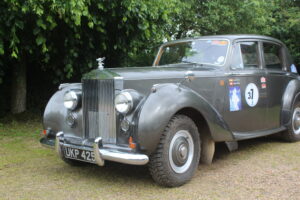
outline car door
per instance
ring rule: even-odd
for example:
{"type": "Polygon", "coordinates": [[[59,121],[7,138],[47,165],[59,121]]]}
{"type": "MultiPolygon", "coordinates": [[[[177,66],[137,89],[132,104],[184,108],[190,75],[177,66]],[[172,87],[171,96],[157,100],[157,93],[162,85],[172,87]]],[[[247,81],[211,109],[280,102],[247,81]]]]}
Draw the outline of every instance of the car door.
{"type": "Polygon", "coordinates": [[[267,111],[267,93],[260,87],[261,83],[261,79],[265,77],[266,73],[262,66],[259,42],[254,40],[249,40],[245,41],[239,41],[234,44],[231,59],[231,66],[229,71],[227,74],[227,84],[228,98],[226,98],[225,103],[224,118],[231,130],[238,133],[246,133],[263,130],[267,111]]]}
{"type": "Polygon", "coordinates": [[[263,86],[267,89],[268,95],[268,108],[266,120],[266,125],[265,123],[266,128],[271,129],[280,128],[280,116],[281,110],[282,96],[288,83],[290,79],[288,75],[289,72],[286,71],[284,55],[284,49],[282,45],[271,41],[262,41],[262,45],[263,53],[262,55],[263,59],[263,64],[266,70],[267,74],[265,82],[263,86]]]}

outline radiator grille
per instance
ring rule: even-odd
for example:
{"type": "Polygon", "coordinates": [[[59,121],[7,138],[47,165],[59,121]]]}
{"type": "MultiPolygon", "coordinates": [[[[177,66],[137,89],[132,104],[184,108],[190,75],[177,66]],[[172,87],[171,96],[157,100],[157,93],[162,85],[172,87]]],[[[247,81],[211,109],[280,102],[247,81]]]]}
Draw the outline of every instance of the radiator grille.
{"type": "Polygon", "coordinates": [[[83,125],[85,133],[85,138],[91,138],[102,137],[104,143],[116,143],[116,115],[114,107],[114,96],[115,92],[114,85],[114,80],[83,80],[82,88],[83,94],[83,125]]]}

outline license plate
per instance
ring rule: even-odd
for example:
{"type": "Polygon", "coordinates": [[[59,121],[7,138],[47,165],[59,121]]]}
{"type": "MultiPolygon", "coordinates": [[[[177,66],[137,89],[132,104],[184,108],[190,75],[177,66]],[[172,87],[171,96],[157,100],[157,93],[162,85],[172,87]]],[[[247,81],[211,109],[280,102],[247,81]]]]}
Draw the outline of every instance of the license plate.
{"type": "Polygon", "coordinates": [[[93,151],[85,150],[69,147],[64,147],[64,154],[66,158],[68,158],[83,161],[88,162],[95,163],[95,156],[93,151]]]}

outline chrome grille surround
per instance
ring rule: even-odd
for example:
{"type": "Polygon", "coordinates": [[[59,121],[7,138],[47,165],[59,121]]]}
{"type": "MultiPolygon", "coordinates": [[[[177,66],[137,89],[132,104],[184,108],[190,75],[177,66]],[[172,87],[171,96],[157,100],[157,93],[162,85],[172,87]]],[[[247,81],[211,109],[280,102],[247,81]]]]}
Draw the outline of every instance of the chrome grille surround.
{"type": "Polygon", "coordinates": [[[99,137],[101,137],[104,143],[116,144],[116,112],[114,107],[115,87],[115,79],[105,79],[101,80],[95,79],[84,79],[82,83],[82,90],[83,96],[82,100],[83,110],[83,128],[85,137],[89,139],[93,139],[99,137]]]}

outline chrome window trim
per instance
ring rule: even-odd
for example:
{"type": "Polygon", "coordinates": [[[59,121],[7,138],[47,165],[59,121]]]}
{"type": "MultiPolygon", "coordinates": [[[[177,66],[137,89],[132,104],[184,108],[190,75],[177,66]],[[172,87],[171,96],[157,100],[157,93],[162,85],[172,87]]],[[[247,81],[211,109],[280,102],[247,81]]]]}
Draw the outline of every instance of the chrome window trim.
{"type": "MultiPolygon", "coordinates": [[[[164,52],[163,49],[169,46],[172,46],[177,44],[193,42],[193,41],[206,40],[219,40],[226,41],[228,42],[227,47],[225,58],[225,59],[222,65],[218,65],[210,63],[200,63],[198,64],[210,65],[220,67],[222,67],[226,65],[228,58],[229,50],[231,43],[232,42],[228,39],[224,38],[213,38],[209,39],[195,39],[187,40],[179,42],[163,45],[160,47],[157,55],[153,64],[154,67],[166,66],[164,65],[159,65],[160,60],[163,53],[164,52]]],[[[175,64],[177,63],[173,63],[171,64],[167,64],[170,65],[175,64]]]]}

